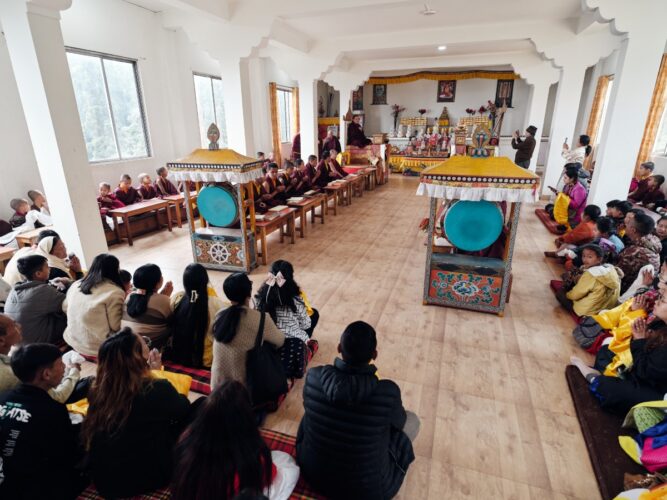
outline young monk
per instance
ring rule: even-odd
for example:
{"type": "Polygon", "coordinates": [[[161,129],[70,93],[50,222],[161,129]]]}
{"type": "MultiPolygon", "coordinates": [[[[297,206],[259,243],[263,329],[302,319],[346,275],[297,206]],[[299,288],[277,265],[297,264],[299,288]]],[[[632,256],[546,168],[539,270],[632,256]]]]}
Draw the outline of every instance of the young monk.
{"type": "Polygon", "coordinates": [[[300,196],[311,189],[310,177],[307,173],[307,164],[301,159],[296,160],[296,167],[294,171],[293,176],[297,181],[295,187],[295,193],[300,196]]]}
{"type": "Polygon", "coordinates": [[[331,179],[341,179],[349,175],[343,169],[336,159],[338,152],[335,150],[330,150],[327,165],[329,171],[329,175],[331,179]]]}
{"type": "Polygon", "coordinates": [[[662,186],[665,181],[665,177],[661,175],[651,175],[647,181],[647,189],[642,196],[635,198],[636,203],[640,203],[645,207],[652,210],[655,209],[657,203],[665,200],[665,195],[662,190],[662,186]]]}
{"type": "Polygon", "coordinates": [[[169,172],[166,166],[162,166],[156,170],[158,177],[155,183],[155,187],[159,196],[162,197],[166,196],[170,196],[179,194],[179,190],[177,186],[168,179],[169,172]]]}
{"type": "MultiPolygon", "coordinates": [[[[285,199],[287,199],[298,194],[296,187],[299,183],[299,177],[296,176],[297,172],[295,165],[291,161],[287,161],[284,168],[284,172],[281,176],[281,181],[285,187],[284,195],[285,199]]],[[[299,159],[298,161],[303,161],[299,159]]]]}
{"type": "Polygon", "coordinates": [[[139,180],[140,184],[138,189],[144,200],[148,200],[153,199],[158,197],[158,193],[156,188],[154,186],[150,177],[147,173],[143,173],[139,175],[139,180]]]}
{"type": "Polygon", "coordinates": [[[40,211],[31,209],[30,204],[26,199],[17,199],[10,200],[10,206],[15,212],[9,220],[10,225],[14,228],[21,228],[25,230],[29,230],[50,225],[52,224],[52,220],[50,216],[40,211]]]}
{"type": "Polygon", "coordinates": [[[132,186],[132,180],[129,174],[122,174],[118,188],[114,191],[115,197],[126,206],[143,201],[141,193],[132,186]]]}
{"type": "Polygon", "coordinates": [[[631,186],[628,198],[631,202],[639,202],[645,193],[649,190],[648,181],[653,172],[655,167],[654,163],[649,161],[641,164],[638,169],[638,174],[637,178],[633,178],[631,182],[631,186]]]}
{"type": "Polygon", "coordinates": [[[312,179],[312,185],[320,188],[324,188],[328,183],[331,180],[329,176],[329,171],[327,167],[327,162],[329,158],[329,151],[323,151],[321,160],[319,162],[316,167],[314,176],[312,179]]]}
{"type": "Polygon", "coordinates": [[[115,194],[111,193],[111,187],[109,183],[103,182],[99,184],[97,201],[99,206],[101,215],[106,215],[108,211],[116,208],[121,208],[125,206],[125,205],[122,201],[118,200],[115,194]]]}
{"type": "Polygon", "coordinates": [[[48,204],[45,195],[41,191],[35,190],[31,190],[26,193],[32,202],[31,209],[45,214],[50,215],[48,204]]]}
{"type": "Polygon", "coordinates": [[[275,163],[271,163],[268,168],[268,171],[264,179],[263,186],[263,192],[261,199],[267,206],[272,207],[280,205],[284,200],[285,186],[279,182],[278,173],[278,165],[275,163]]]}

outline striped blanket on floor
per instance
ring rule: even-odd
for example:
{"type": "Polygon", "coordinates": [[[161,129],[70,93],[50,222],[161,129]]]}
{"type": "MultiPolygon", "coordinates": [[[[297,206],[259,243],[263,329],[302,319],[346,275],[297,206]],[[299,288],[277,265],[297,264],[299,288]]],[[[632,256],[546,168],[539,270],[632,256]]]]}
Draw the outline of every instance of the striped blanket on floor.
{"type": "MultiPolygon", "coordinates": [[[[296,450],[295,437],[291,436],[275,431],[262,429],[261,434],[270,450],[282,451],[296,458],[296,450]]],[[[326,498],[313,491],[306,483],[301,476],[289,500],[321,500],[326,498]]],[[[131,500],[170,500],[170,493],[168,487],[151,493],[132,497],[131,500]]],[[[103,499],[92,485],[81,493],[77,500],[101,500],[103,499]]]]}

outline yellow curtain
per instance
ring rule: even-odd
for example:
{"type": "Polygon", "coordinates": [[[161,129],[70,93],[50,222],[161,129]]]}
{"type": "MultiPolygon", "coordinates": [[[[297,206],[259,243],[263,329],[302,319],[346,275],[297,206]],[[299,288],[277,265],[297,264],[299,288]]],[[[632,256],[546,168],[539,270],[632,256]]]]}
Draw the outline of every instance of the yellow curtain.
{"type": "Polygon", "coordinates": [[[664,54],[662,60],[655,87],[641,145],[638,156],[635,168],[635,175],[640,164],[648,160],[651,154],[662,116],[667,98],[667,54],[664,54]]]}
{"type": "Polygon", "coordinates": [[[299,88],[297,87],[292,89],[292,125],[293,137],[300,132],[300,125],[299,102],[299,88]]]}
{"type": "Polygon", "coordinates": [[[277,95],[277,84],[274,82],[270,82],[269,85],[270,107],[272,130],[272,139],[274,160],[279,166],[281,163],[280,140],[279,117],[277,95]]]}
{"type": "MultiPolygon", "coordinates": [[[[599,77],[595,94],[592,105],[587,128],[587,134],[590,138],[591,144],[595,144],[595,140],[599,132],[599,128],[605,99],[611,78],[611,75],[603,75],[599,77]]],[[[593,156],[591,153],[584,161],[584,167],[590,171],[593,156]]]]}

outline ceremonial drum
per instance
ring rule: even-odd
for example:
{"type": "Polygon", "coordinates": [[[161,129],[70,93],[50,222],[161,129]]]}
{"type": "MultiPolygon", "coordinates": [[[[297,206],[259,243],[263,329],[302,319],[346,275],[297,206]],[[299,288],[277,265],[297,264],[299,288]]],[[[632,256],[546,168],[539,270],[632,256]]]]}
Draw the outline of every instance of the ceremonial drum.
{"type": "Polygon", "coordinates": [[[221,185],[210,185],[203,188],[199,193],[197,200],[198,209],[200,213],[211,226],[224,228],[233,226],[237,224],[239,220],[239,208],[236,194],[231,186],[221,185]]]}
{"type": "Polygon", "coordinates": [[[464,251],[473,252],[485,249],[493,244],[501,234],[503,227],[503,216],[497,204],[486,201],[457,201],[444,213],[442,226],[445,236],[453,246],[464,251]]]}

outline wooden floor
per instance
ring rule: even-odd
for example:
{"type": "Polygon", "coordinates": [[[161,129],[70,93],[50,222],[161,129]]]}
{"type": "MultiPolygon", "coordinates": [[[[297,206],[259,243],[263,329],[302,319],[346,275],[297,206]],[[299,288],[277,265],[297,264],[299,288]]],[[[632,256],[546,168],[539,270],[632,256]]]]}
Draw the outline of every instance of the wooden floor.
{"type": "MultiPolygon", "coordinates": [[[[559,271],[546,263],[541,251],[552,246],[553,240],[526,204],[523,209],[514,258],[514,284],[510,303],[503,317],[421,305],[425,258],[424,234],[418,230],[418,223],[426,214],[428,199],[416,196],[417,179],[392,176],[389,184],[371,192],[311,231],[294,245],[279,243],[275,234],[270,238],[269,259],[286,258],[295,265],[297,280],[322,316],[315,334],[321,347],[312,364],[325,364],[333,361],[340,334],[348,322],[361,319],[375,326],[378,333],[379,376],[394,379],[401,388],[405,407],[418,413],[423,426],[415,444],[416,461],[411,467],[399,497],[405,499],[597,499],[599,494],[564,377],[564,367],[573,353],[582,354],[571,339],[572,321],[558,306],[547,284],[559,271]]],[[[178,290],[183,267],[193,260],[186,227],[136,239],[134,247],[118,246],[111,249],[130,272],[143,263],[156,262],[178,290]]],[[[302,381],[291,392],[279,411],[267,419],[266,427],[295,435],[302,412],[302,381]]],[[[251,276],[257,290],[268,269],[260,266],[251,276]]],[[[219,294],[226,273],[211,272],[211,279],[219,294]]]]}

